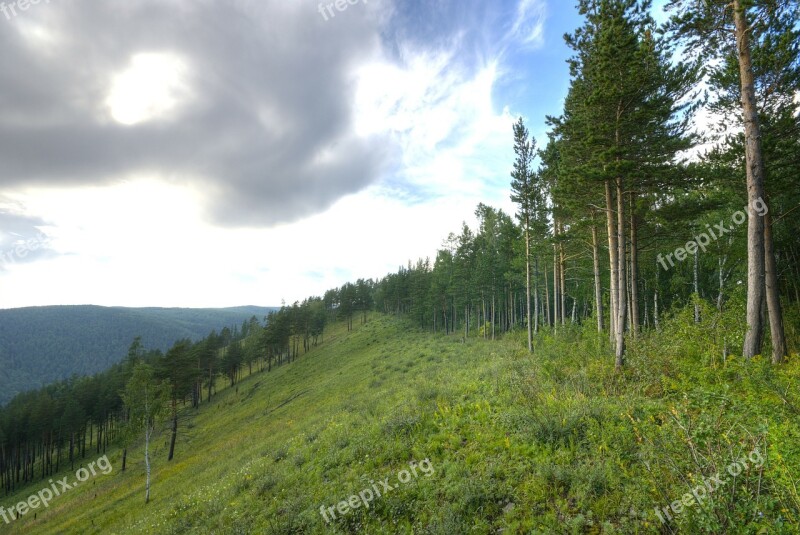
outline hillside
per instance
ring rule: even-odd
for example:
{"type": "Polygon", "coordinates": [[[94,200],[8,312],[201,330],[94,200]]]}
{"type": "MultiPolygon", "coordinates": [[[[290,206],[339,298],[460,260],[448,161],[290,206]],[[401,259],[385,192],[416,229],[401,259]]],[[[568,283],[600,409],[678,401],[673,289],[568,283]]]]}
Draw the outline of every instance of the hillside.
{"type": "MultiPolygon", "coordinates": [[[[694,348],[708,339],[708,330],[679,318],[665,323],[663,333],[632,343],[630,372],[615,374],[605,336],[572,328],[537,337],[535,355],[528,355],[519,331],[496,341],[423,333],[396,316],[371,315],[369,323],[348,332],[343,324],[333,325],[321,346],[270,373],[257,372],[195,410],[183,409],[175,461],[166,462],[166,432],[155,440],[152,502],[144,505],[144,463],[141,445],[128,452],[128,470],[122,474],[120,450],[107,451],[112,471],[55,498],[50,505],[3,527],[7,533],[423,533],[448,535],[466,533],[793,533],[800,514],[800,498],[792,482],[800,466],[797,414],[798,359],[776,369],[760,358],[747,362],[737,357],[698,368],[694,348]],[[665,527],[655,513],[717,476],[726,489],[701,500],[702,507],[688,506],[665,527]],[[363,492],[362,505],[342,514],[334,507],[363,492]],[[745,465],[735,478],[725,472],[739,460],[745,465]]],[[[0,501],[5,507],[26,499],[45,485],[38,482],[0,501]]],[[[92,451],[75,466],[86,466],[99,456],[92,451]]]]}
{"type": "Polygon", "coordinates": [[[254,316],[262,320],[271,309],[263,307],[241,307],[221,309],[133,308],[86,306],[50,306],[0,310],[0,382],[0,404],[6,403],[17,394],[74,375],[89,375],[106,369],[124,357],[133,339],[141,335],[144,348],[166,351],[177,339],[199,340],[213,330],[237,327],[254,316]]]}

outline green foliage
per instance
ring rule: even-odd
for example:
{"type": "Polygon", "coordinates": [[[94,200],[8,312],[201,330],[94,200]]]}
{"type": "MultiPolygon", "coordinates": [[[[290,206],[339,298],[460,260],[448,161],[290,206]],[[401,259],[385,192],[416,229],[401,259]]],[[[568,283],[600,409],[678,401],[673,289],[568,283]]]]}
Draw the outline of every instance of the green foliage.
{"type": "Polygon", "coordinates": [[[157,382],[154,369],[146,363],[137,363],[122,395],[123,403],[129,414],[129,426],[135,430],[144,430],[148,428],[154,428],[165,416],[172,390],[171,385],[165,382],[157,382]]]}

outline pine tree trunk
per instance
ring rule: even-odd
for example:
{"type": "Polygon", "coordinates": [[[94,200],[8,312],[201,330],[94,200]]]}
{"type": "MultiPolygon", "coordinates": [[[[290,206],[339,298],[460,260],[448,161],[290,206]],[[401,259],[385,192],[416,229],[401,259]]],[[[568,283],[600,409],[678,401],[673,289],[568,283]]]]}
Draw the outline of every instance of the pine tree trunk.
{"type": "Polygon", "coordinates": [[[145,436],[145,452],[146,474],[146,504],[149,504],[150,498],[150,489],[151,469],[149,451],[149,447],[151,432],[150,422],[146,423],[145,436]]]}
{"type": "Polygon", "coordinates": [[[208,402],[210,403],[211,401],[212,393],[213,373],[211,365],[209,365],[209,373],[208,394],[208,402]]]}
{"type": "Polygon", "coordinates": [[[765,287],[772,346],[772,363],[777,364],[782,363],[787,355],[787,351],[777,276],[777,268],[775,259],[772,229],[772,219],[770,214],[766,212],[764,220],[765,268],[765,287]]]}
{"type": "Polygon", "coordinates": [[[546,323],[549,328],[551,325],[550,302],[549,288],[548,271],[545,261],[544,275],[545,275],[545,300],[544,307],[545,309],[546,323]]]}
{"type": "Polygon", "coordinates": [[[694,256],[693,277],[693,290],[695,295],[694,314],[694,323],[699,324],[701,320],[700,319],[699,292],[699,250],[695,248],[694,256]]]}
{"type": "Polygon", "coordinates": [[[764,167],[761,143],[761,132],[756,100],[748,24],[742,0],[733,0],[733,8],[741,88],[741,101],[744,121],[746,168],[748,200],[748,276],[746,316],[748,327],[744,342],[743,353],[746,358],[750,358],[761,353],[763,341],[763,317],[761,313],[761,305],[764,298],[765,280],[764,220],[752,208],[755,201],[764,197],[764,167]]]}
{"type": "Polygon", "coordinates": [[[484,332],[483,333],[483,338],[486,339],[488,335],[488,333],[485,327],[487,322],[486,315],[486,301],[485,296],[482,292],[481,304],[481,308],[479,310],[479,324],[482,328],[484,332]]]}
{"type": "Polygon", "coordinates": [[[178,418],[177,411],[176,400],[173,400],[172,403],[173,404],[172,409],[173,413],[171,434],[169,454],[168,455],[168,461],[173,460],[174,456],[175,447],[178,427],[178,418]]]}
{"type": "MultiPolygon", "coordinates": [[[[625,332],[631,332],[632,330],[631,324],[632,310],[632,302],[631,298],[632,294],[631,287],[630,266],[628,262],[626,265],[626,285],[627,299],[626,303],[627,309],[627,314],[625,332]]],[[[629,259],[629,254],[627,248],[627,236],[626,238],[626,253],[629,259]]]]}
{"type": "Polygon", "coordinates": [[[494,290],[492,294],[491,313],[491,330],[492,332],[491,337],[494,342],[495,338],[496,308],[496,296],[494,290]]]}
{"type": "Polygon", "coordinates": [[[800,304],[800,286],[798,286],[797,281],[800,280],[800,264],[798,261],[797,256],[795,252],[794,246],[791,247],[791,253],[793,261],[789,260],[789,255],[787,251],[787,261],[790,265],[794,265],[795,271],[795,275],[792,279],[792,281],[795,293],[795,302],[800,304]]]}
{"type": "Polygon", "coordinates": [[[511,319],[511,323],[513,327],[520,325],[519,317],[520,311],[517,304],[518,302],[518,296],[516,291],[512,290],[510,293],[510,300],[511,306],[510,310],[512,321],[511,319]]]}

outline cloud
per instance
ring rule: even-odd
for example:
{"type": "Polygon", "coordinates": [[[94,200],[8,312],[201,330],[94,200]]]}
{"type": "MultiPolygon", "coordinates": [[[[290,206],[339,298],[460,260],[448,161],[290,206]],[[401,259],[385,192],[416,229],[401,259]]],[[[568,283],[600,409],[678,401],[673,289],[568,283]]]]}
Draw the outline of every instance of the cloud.
{"type": "MultiPolygon", "coordinates": [[[[395,171],[385,182],[395,196],[403,197],[410,204],[446,197],[477,203],[478,199],[507,205],[505,198],[498,198],[498,192],[507,188],[508,178],[506,171],[513,161],[512,126],[514,119],[507,109],[496,110],[495,88],[505,74],[502,65],[504,30],[487,23],[507,12],[508,7],[480,2],[469,2],[453,12],[460,22],[438,20],[439,9],[434,8],[424,24],[414,25],[414,3],[409,3],[397,17],[407,20],[402,28],[411,27],[403,41],[388,49],[387,53],[364,65],[357,71],[358,87],[356,94],[356,130],[363,135],[383,135],[395,148],[395,171]],[[430,36],[426,26],[434,21],[441,31],[435,36],[430,36]],[[472,25],[463,27],[463,18],[478,17],[472,25]]],[[[444,0],[434,5],[438,8],[452,4],[444,0]]]]}
{"type": "Polygon", "coordinates": [[[496,171],[513,161],[510,138],[513,120],[507,110],[496,112],[493,103],[493,90],[499,74],[495,63],[479,67],[473,70],[457,69],[451,62],[452,54],[443,53],[435,56],[413,55],[404,67],[381,65],[368,67],[365,71],[366,82],[358,107],[365,127],[382,125],[400,150],[401,162],[395,186],[405,189],[417,198],[429,198],[487,194],[496,189],[498,178],[504,186],[507,178],[496,171]],[[376,77],[375,71],[383,73],[376,77]]]}
{"type": "Polygon", "coordinates": [[[255,302],[272,305],[303,298],[360,277],[379,277],[420,256],[433,256],[448,232],[459,232],[461,220],[473,223],[475,206],[481,201],[514,212],[508,197],[509,172],[514,158],[511,125],[526,105],[545,103],[552,81],[540,62],[550,49],[533,50],[544,14],[536,2],[461,0],[378,0],[354,4],[325,22],[313,0],[137,0],[109,7],[95,0],[60,0],[18,16],[0,35],[0,70],[0,190],[22,203],[13,214],[27,216],[29,234],[39,229],[53,236],[51,247],[59,256],[9,268],[0,278],[1,306],[86,302],[133,306],[224,306],[255,302]],[[523,74],[536,68],[533,82],[523,74]]]}
{"type": "Polygon", "coordinates": [[[511,36],[515,37],[521,44],[535,48],[543,46],[544,42],[544,25],[547,15],[547,4],[542,0],[520,0],[517,6],[516,16],[510,32],[511,36]]]}
{"type": "Polygon", "coordinates": [[[223,225],[260,226],[295,220],[324,209],[341,197],[376,181],[387,157],[379,140],[355,136],[352,129],[352,68],[379,48],[377,6],[357,5],[326,23],[312,3],[274,0],[188,2],[132,0],[124,4],[87,0],[41,5],[7,22],[0,37],[0,71],[5,72],[0,82],[0,186],[108,185],[131,173],[150,173],[172,183],[189,185],[205,192],[202,201],[211,220],[223,225]]]}

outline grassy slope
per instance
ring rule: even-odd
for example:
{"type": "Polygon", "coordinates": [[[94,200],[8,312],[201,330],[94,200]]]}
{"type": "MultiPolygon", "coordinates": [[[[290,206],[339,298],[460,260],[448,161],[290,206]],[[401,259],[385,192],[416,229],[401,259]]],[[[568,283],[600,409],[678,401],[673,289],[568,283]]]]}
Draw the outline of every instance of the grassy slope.
{"type": "MultiPolygon", "coordinates": [[[[632,370],[626,377],[613,375],[609,358],[590,356],[604,353],[601,340],[564,332],[558,341],[543,339],[535,357],[527,356],[517,336],[494,342],[418,333],[401,319],[377,315],[350,334],[337,324],[322,346],[292,364],[242,381],[237,390],[222,390],[211,405],[187,414],[174,463],[166,463],[165,434],[157,442],[152,503],[144,506],[142,449],[130,452],[128,473],[120,473],[120,453],[109,453],[115,470],[57,499],[34,520],[33,513],[0,531],[14,533],[443,533],[549,533],[655,533],[660,529],[652,508],[679,499],[699,473],[712,474],[740,452],[762,447],[769,457],[766,470],[748,470],[700,513],[694,509],[679,516],[681,532],[758,532],[759,526],[771,526],[769,533],[790,533],[800,507],[791,476],[798,468],[796,419],[777,395],[765,391],[760,380],[797,385],[795,363],[776,375],[758,364],[745,370],[737,362],[691,374],[702,365],[673,365],[660,348],[633,347],[632,370]],[[395,481],[398,471],[428,457],[436,473],[421,476],[326,526],[319,512],[320,505],[332,505],[386,478],[395,481]]],[[[0,501],[4,505],[23,499],[42,486],[38,484],[0,501]]]]}

